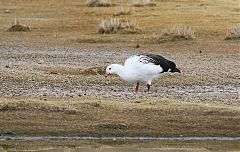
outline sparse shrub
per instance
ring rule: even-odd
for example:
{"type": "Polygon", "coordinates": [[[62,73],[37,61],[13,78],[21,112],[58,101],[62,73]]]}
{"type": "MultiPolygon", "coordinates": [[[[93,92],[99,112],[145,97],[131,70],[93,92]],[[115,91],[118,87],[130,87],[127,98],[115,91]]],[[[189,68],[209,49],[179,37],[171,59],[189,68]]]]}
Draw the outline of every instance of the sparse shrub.
{"type": "Polygon", "coordinates": [[[9,28],[8,27],[7,32],[25,32],[30,31],[30,27],[28,26],[22,25],[21,26],[17,20],[16,20],[14,24],[9,28]]]}
{"type": "Polygon", "coordinates": [[[109,20],[102,20],[100,24],[99,23],[100,28],[99,29],[99,33],[107,33],[105,34],[114,33],[120,33],[124,34],[135,33],[139,33],[140,31],[138,27],[137,29],[137,25],[136,22],[123,21],[116,18],[113,18],[109,20]]]}
{"type": "Polygon", "coordinates": [[[98,25],[100,26],[99,33],[115,33],[121,28],[121,24],[120,20],[116,18],[113,18],[109,20],[102,20],[100,24],[98,25]]]}
{"type": "Polygon", "coordinates": [[[190,27],[184,26],[183,27],[179,26],[174,26],[176,27],[170,28],[165,29],[162,31],[163,33],[161,37],[154,38],[154,40],[153,41],[158,43],[170,41],[188,40],[191,40],[195,38],[194,34],[194,30],[190,27]]]}
{"type": "Polygon", "coordinates": [[[228,31],[227,36],[225,39],[228,40],[240,39],[240,26],[232,28],[228,31]]]}
{"type": "Polygon", "coordinates": [[[89,0],[86,2],[86,6],[91,7],[108,7],[112,6],[112,4],[110,0],[89,0]]]}

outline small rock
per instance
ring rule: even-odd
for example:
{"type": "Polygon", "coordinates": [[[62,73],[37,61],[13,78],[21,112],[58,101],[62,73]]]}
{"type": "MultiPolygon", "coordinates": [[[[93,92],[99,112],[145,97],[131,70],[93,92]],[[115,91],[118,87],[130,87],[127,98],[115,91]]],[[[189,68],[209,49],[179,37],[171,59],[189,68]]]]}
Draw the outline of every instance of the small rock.
{"type": "Polygon", "coordinates": [[[12,136],[16,135],[16,133],[11,131],[5,131],[5,133],[4,131],[2,135],[8,136],[12,136]]]}
{"type": "Polygon", "coordinates": [[[59,74],[57,72],[53,71],[51,71],[50,74],[59,74]]]}
{"type": "Polygon", "coordinates": [[[39,64],[43,64],[45,62],[43,60],[39,60],[38,63],[39,64]]]}
{"type": "Polygon", "coordinates": [[[4,10],[4,13],[10,13],[12,12],[8,9],[4,10]]]}
{"type": "Polygon", "coordinates": [[[8,65],[6,65],[5,68],[10,68],[10,66],[8,65]]]}

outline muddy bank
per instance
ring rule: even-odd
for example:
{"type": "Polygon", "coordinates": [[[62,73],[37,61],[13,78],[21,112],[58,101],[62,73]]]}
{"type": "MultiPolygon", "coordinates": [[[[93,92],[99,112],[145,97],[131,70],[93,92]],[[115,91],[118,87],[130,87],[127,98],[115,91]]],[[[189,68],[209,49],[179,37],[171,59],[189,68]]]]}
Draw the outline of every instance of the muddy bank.
{"type": "Polygon", "coordinates": [[[141,136],[164,137],[208,136],[218,136],[239,137],[240,133],[239,122],[240,110],[238,105],[214,104],[193,103],[164,99],[148,100],[150,99],[135,100],[124,102],[116,102],[116,100],[108,100],[99,98],[87,98],[89,97],[59,99],[49,98],[34,98],[13,97],[9,98],[0,98],[0,134],[3,135],[11,134],[17,136],[25,135],[36,136],[88,136],[105,137],[114,136],[118,137],[125,136],[141,136]]]}
{"type": "Polygon", "coordinates": [[[106,142],[102,141],[103,142],[93,141],[81,141],[73,140],[63,141],[33,141],[29,142],[17,141],[8,141],[4,142],[4,143],[0,141],[1,147],[0,145],[0,150],[19,151],[44,151],[55,152],[53,151],[60,152],[71,151],[94,152],[106,152],[111,151],[120,152],[124,151],[125,152],[139,151],[150,152],[169,152],[173,151],[196,152],[213,152],[237,151],[240,149],[239,145],[239,141],[147,141],[141,142],[137,141],[110,141],[106,142]]]}

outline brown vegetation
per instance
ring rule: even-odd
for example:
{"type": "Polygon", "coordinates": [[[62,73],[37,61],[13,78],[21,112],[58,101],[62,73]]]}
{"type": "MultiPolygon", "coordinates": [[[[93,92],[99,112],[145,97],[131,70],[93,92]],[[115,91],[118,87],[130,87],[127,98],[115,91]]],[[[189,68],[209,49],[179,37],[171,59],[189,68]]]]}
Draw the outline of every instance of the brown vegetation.
{"type": "Polygon", "coordinates": [[[134,0],[133,3],[133,5],[131,6],[137,7],[141,7],[148,6],[153,7],[158,5],[151,0],[134,0]]]}
{"type": "Polygon", "coordinates": [[[187,26],[179,27],[181,26],[178,26],[170,28],[163,30],[162,34],[163,32],[162,36],[153,38],[153,42],[158,43],[177,41],[186,40],[193,40],[195,38],[194,31],[191,27],[185,27],[187,26]]]}
{"type": "Polygon", "coordinates": [[[137,26],[137,24],[132,22],[126,21],[121,20],[117,18],[113,18],[109,20],[102,20],[100,24],[99,23],[100,28],[99,29],[99,33],[103,34],[104,33],[108,34],[113,33],[128,34],[139,33],[140,31],[140,30],[137,26]]]}
{"type": "Polygon", "coordinates": [[[239,27],[235,27],[230,29],[228,32],[227,37],[226,36],[225,40],[233,40],[240,39],[240,25],[239,27]]]}
{"type": "Polygon", "coordinates": [[[86,2],[86,6],[91,7],[109,7],[113,5],[110,1],[111,0],[89,0],[86,2]]]}
{"type": "MultiPolygon", "coordinates": [[[[121,41],[143,43],[147,42],[155,35],[160,35],[162,30],[163,29],[177,25],[188,25],[189,27],[193,27],[196,33],[195,35],[199,41],[196,41],[196,45],[201,45],[203,41],[202,40],[214,43],[220,43],[226,36],[226,30],[240,21],[236,14],[238,9],[238,5],[237,1],[231,0],[232,1],[222,0],[218,3],[214,3],[213,1],[178,1],[174,0],[172,1],[153,1],[158,6],[154,7],[141,7],[131,8],[134,13],[127,16],[127,20],[132,21],[136,21],[144,31],[144,35],[134,34],[125,37],[121,37],[117,34],[112,35],[107,37],[113,41],[117,39],[121,41]],[[224,22],[218,22],[225,19],[227,20],[224,22]]],[[[28,1],[26,0],[21,3],[5,1],[1,1],[0,9],[4,10],[7,9],[11,10],[11,15],[7,13],[2,13],[0,16],[0,29],[2,29],[1,37],[7,36],[11,36],[3,32],[9,25],[13,18],[12,16],[21,16],[21,20],[28,23],[31,27],[31,33],[24,35],[24,38],[28,39],[28,42],[35,41],[42,41],[43,37],[48,43],[55,43],[54,41],[60,42],[58,44],[67,44],[65,42],[73,37],[78,38],[82,38],[83,36],[88,39],[101,39],[102,35],[97,34],[99,22],[103,19],[111,18],[115,9],[114,7],[98,7],[100,8],[85,7],[86,0],[74,1],[52,1],[50,2],[46,0],[37,3],[34,1],[28,1]],[[39,6],[34,11],[27,9],[37,6],[39,6]],[[61,38],[56,40],[52,37],[61,38]]],[[[121,1],[118,0],[113,2],[123,8],[127,8],[132,5],[125,0],[121,1]]],[[[124,19],[125,16],[120,15],[120,19],[124,19]]]]}
{"type": "Polygon", "coordinates": [[[0,98],[0,134],[4,134],[6,132],[13,132],[14,134],[37,135],[76,135],[87,136],[92,135],[99,136],[103,135],[108,136],[240,136],[240,126],[235,124],[238,122],[240,112],[238,106],[229,105],[205,104],[198,104],[175,101],[171,101],[167,99],[147,100],[139,100],[128,102],[119,102],[95,98],[64,99],[48,99],[44,98],[40,99],[20,98],[0,98]]]}
{"type": "Polygon", "coordinates": [[[20,25],[18,21],[16,23],[11,26],[11,27],[7,29],[7,32],[25,32],[30,31],[30,27],[29,26],[21,25],[20,25]]]}
{"type": "Polygon", "coordinates": [[[127,9],[123,7],[118,8],[114,13],[113,16],[118,16],[127,15],[131,15],[132,14],[131,10],[127,9]]]}
{"type": "Polygon", "coordinates": [[[86,75],[84,76],[91,75],[99,75],[97,74],[103,75],[105,72],[105,68],[107,67],[93,67],[82,69],[84,68],[79,68],[63,67],[43,67],[40,69],[49,73],[49,74],[53,74],[68,75],[86,75]]]}

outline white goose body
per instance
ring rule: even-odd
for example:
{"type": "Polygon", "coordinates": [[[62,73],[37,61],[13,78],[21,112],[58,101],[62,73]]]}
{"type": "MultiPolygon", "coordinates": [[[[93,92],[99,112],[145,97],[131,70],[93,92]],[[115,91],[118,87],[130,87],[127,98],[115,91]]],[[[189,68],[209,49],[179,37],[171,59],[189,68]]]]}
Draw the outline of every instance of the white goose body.
{"type": "Polygon", "coordinates": [[[125,61],[124,66],[123,65],[115,64],[109,65],[106,69],[106,75],[111,74],[116,74],[122,79],[129,82],[137,82],[137,85],[135,90],[136,92],[138,91],[139,83],[142,82],[146,83],[148,87],[148,92],[153,79],[157,79],[160,76],[165,72],[169,71],[170,68],[172,70],[169,72],[179,72],[181,71],[175,67],[177,66],[173,62],[166,59],[161,56],[152,54],[141,54],[139,55],[134,55],[129,58],[125,61]]]}

